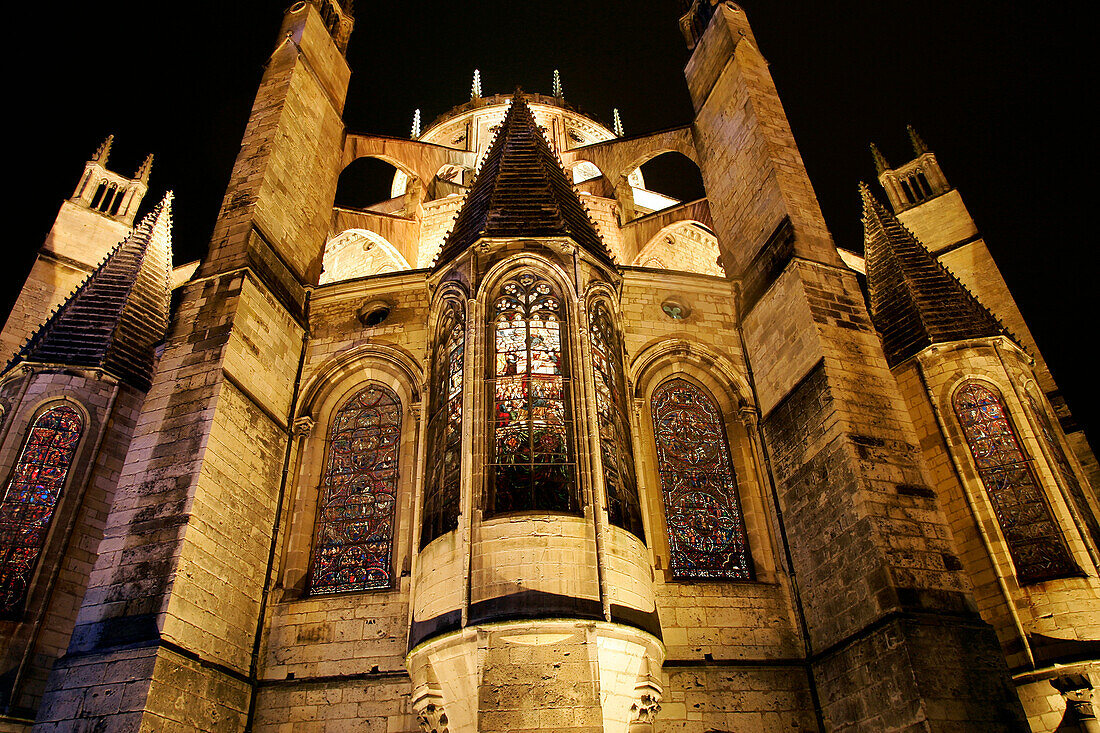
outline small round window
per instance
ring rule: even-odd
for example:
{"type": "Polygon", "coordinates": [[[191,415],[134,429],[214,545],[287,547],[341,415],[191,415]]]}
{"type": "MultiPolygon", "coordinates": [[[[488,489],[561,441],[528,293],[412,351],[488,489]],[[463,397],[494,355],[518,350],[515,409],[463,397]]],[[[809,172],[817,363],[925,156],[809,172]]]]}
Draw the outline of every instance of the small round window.
{"type": "Polygon", "coordinates": [[[680,320],[684,319],[689,315],[690,311],[687,305],[680,301],[671,299],[663,302],[661,306],[662,310],[667,317],[676,320],[680,320]]]}

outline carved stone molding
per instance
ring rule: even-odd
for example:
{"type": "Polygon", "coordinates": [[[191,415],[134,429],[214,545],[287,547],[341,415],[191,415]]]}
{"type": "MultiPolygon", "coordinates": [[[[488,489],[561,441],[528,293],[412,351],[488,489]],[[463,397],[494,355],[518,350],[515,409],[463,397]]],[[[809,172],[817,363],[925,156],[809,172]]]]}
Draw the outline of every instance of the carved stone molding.
{"type": "Polygon", "coordinates": [[[1093,705],[1094,690],[1086,676],[1082,675],[1066,675],[1051,680],[1051,685],[1060,692],[1066,703],[1066,722],[1073,722],[1081,724],[1084,730],[1090,733],[1100,730],[1093,705]],[[1071,716],[1075,717],[1074,721],[1071,716]]]}
{"type": "Polygon", "coordinates": [[[292,435],[299,437],[307,437],[311,434],[316,422],[311,416],[305,415],[294,420],[292,427],[292,435]]]}
{"type": "Polygon", "coordinates": [[[422,733],[448,733],[448,720],[444,709],[441,691],[430,687],[422,687],[414,692],[413,707],[417,717],[418,724],[422,733]]]}
{"type": "Polygon", "coordinates": [[[650,726],[654,723],[661,708],[660,701],[663,695],[663,690],[653,677],[649,676],[637,683],[635,690],[636,698],[631,707],[631,721],[632,731],[634,726],[650,726]]]}

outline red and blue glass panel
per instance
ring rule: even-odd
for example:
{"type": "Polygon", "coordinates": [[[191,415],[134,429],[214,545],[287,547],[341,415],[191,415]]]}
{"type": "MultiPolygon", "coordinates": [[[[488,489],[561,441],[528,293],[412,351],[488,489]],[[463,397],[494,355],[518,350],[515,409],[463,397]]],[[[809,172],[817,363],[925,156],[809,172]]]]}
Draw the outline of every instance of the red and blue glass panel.
{"type": "Polygon", "coordinates": [[[998,520],[1021,584],[1077,575],[1080,571],[1070,557],[1030,463],[1009,421],[1001,395],[995,389],[970,381],[955,393],[953,407],[998,520]]]}
{"type": "Polygon", "coordinates": [[[592,353],[595,380],[596,406],[604,481],[606,491],[609,522],[632,533],[644,541],[644,531],[639,500],[629,427],[621,342],[606,305],[598,301],[593,308],[591,321],[592,353]]]}
{"type": "Polygon", "coordinates": [[[751,564],[745,528],[721,412],[711,396],[700,386],[678,377],[665,382],[654,391],[651,404],[659,471],[663,494],[670,551],[670,570],[673,578],[680,580],[751,580],[751,564]]]}
{"type": "Polygon", "coordinates": [[[49,409],[38,415],[31,425],[26,442],[14,468],[0,506],[0,613],[17,612],[24,600],[39,556],[45,543],[50,524],[72,463],[83,429],[81,414],[73,406],[63,404],[49,409]]]}
{"type": "Polygon", "coordinates": [[[421,548],[436,538],[456,528],[459,511],[461,464],[463,377],[465,334],[465,312],[462,303],[455,299],[447,299],[444,304],[433,351],[428,432],[428,468],[425,493],[421,537],[421,548]]]}
{"type": "Polygon", "coordinates": [[[336,413],[328,440],[328,458],[321,486],[312,563],[310,590],[314,594],[385,589],[393,586],[392,558],[396,505],[401,417],[401,403],[394,393],[382,385],[371,384],[354,395],[336,413]]]}
{"type": "Polygon", "coordinates": [[[550,284],[533,273],[524,273],[505,282],[494,304],[492,354],[493,413],[492,482],[488,510],[490,514],[520,511],[549,511],[578,513],[580,509],[573,464],[568,405],[569,385],[562,328],[562,303],[550,284]]]}

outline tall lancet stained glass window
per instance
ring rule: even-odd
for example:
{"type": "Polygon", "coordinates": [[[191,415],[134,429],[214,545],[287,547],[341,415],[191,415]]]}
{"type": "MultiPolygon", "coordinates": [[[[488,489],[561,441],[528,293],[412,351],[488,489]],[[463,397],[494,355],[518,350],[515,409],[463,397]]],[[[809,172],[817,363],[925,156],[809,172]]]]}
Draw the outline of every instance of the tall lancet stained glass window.
{"type": "Polygon", "coordinates": [[[492,319],[493,438],[490,495],[487,509],[490,514],[519,511],[580,512],[580,506],[573,462],[569,400],[569,377],[562,301],[548,281],[527,271],[506,281],[493,304],[492,319]]]}
{"type": "Polygon", "coordinates": [[[1056,464],[1065,486],[1076,507],[1081,520],[1085,525],[1096,546],[1100,547],[1100,525],[1078,478],[1058,440],[1053,426],[1045,410],[1036,397],[1029,393],[1027,398],[1038,423],[1044,440],[1056,464]]]}
{"type": "Polygon", "coordinates": [[[321,486],[312,562],[310,589],[313,594],[384,589],[393,586],[392,561],[401,420],[401,405],[397,396],[383,385],[371,384],[356,393],[336,412],[328,439],[328,455],[321,486]]]}
{"type": "Polygon", "coordinates": [[[678,580],[751,579],[750,553],[722,416],[713,398],[701,387],[680,377],[663,382],[654,392],[651,404],[657,451],[657,460],[663,494],[670,549],[670,571],[678,580]]]}
{"type": "Polygon", "coordinates": [[[626,393],[621,342],[607,307],[602,301],[593,306],[591,320],[592,354],[595,379],[596,406],[604,481],[607,495],[607,506],[610,524],[625,529],[644,540],[644,532],[636,481],[627,410],[628,400],[626,393]]]}
{"type": "Polygon", "coordinates": [[[79,412],[70,405],[61,404],[46,410],[35,418],[0,503],[0,614],[17,612],[24,600],[39,556],[43,548],[54,512],[67,478],[83,429],[83,421],[79,412]]]}
{"type": "Polygon", "coordinates": [[[1019,583],[1029,583],[1079,574],[1079,570],[1070,557],[1035,474],[1010,422],[1002,397],[996,389],[976,382],[968,382],[956,392],[953,401],[954,410],[963,430],[980,476],[992,504],[1015,566],[1019,583]]]}
{"type": "Polygon", "coordinates": [[[444,301],[432,355],[432,380],[429,398],[428,449],[426,458],[428,463],[421,536],[421,547],[457,527],[460,497],[462,425],[463,377],[465,338],[465,312],[463,303],[457,299],[449,298],[444,301]]]}

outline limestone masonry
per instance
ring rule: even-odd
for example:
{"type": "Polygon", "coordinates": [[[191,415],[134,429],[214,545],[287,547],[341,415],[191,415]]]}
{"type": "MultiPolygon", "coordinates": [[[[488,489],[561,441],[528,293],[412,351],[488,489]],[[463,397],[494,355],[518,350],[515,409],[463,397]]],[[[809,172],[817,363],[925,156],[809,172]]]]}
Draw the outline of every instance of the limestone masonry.
{"type": "Polygon", "coordinates": [[[470,98],[404,139],[348,132],[341,117],[350,74],[344,53],[354,25],[350,0],[299,0],[284,13],[204,260],[172,269],[171,193],[139,218],[153,159],[128,178],[109,169],[110,139],[94,154],[58,215],[0,336],[0,708],[0,731],[236,731],[720,733],[728,731],[1100,731],[1093,689],[1100,683],[1100,470],[963,200],[915,129],[912,159],[895,167],[873,148],[881,192],[863,185],[864,255],[838,250],[829,235],[776,90],[744,12],[732,2],[686,1],[680,25],[691,53],[685,72],[695,116],[687,127],[625,137],[568,104],[556,75],[552,94],[483,94],[476,76],[470,98]],[[647,189],[639,166],[671,150],[698,166],[706,198],[680,202],[647,189]],[[360,209],[335,205],[342,172],[364,157],[396,166],[390,199],[360,209]]]}

